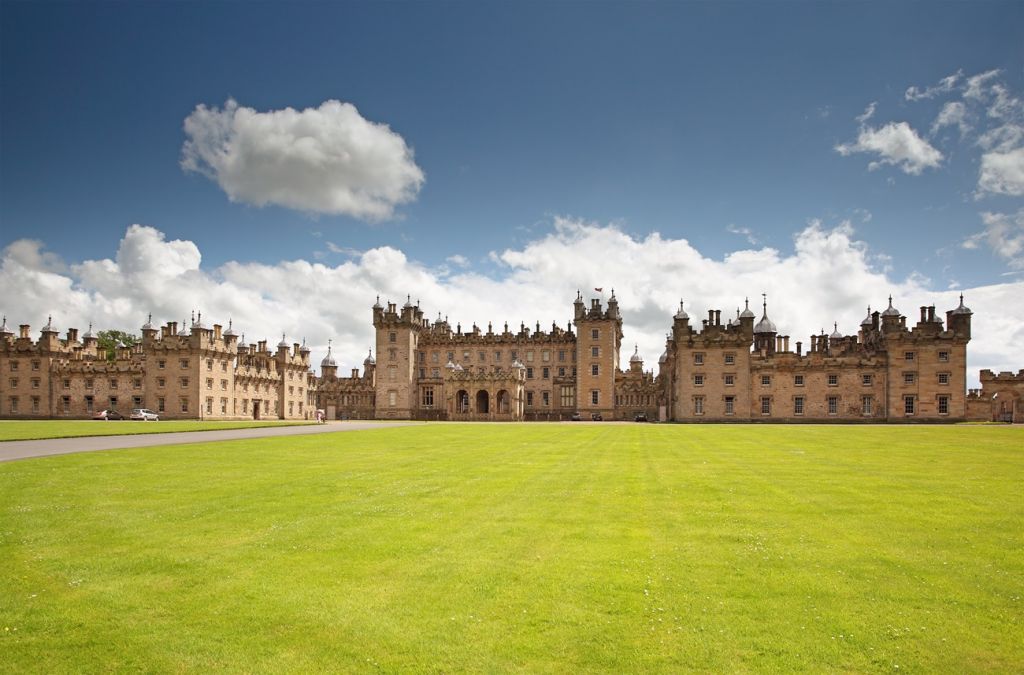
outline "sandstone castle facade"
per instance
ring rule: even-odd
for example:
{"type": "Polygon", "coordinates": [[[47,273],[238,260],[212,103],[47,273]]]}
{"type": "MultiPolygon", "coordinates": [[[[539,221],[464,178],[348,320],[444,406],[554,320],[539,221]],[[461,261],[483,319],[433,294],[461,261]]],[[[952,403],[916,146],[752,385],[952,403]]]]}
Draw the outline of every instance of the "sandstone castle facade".
{"type": "Polygon", "coordinates": [[[24,324],[16,337],[3,320],[0,337],[0,418],[85,418],[102,409],[151,408],[167,419],[311,419],[318,407],[331,419],[524,420],[569,420],[576,412],[584,419],[631,420],[641,413],[651,420],[686,422],[774,421],[958,421],[968,419],[1024,422],[1024,374],[981,372],[982,389],[966,391],[966,348],[971,336],[971,311],[962,304],[939,317],[933,307],[921,307],[920,319],[912,327],[891,302],[883,312],[868,312],[855,334],[811,335],[807,345],[780,333],[763,302],[760,320],[748,307],[726,322],[717,309],[697,322],[679,304],[656,373],[647,370],[635,349],[625,369],[619,366],[623,321],[614,292],[606,303],[577,294],[569,326],[508,328],[450,326],[446,319],[428,320],[418,305],[375,302],[372,313],[376,344],[359,369],[341,376],[330,346],[318,378],[311,370],[309,348],[283,339],[272,351],[264,340],[250,346],[229,327],[203,325],[201,314],[188,325],[145,323],[139,345],[115,348],[112,360],[102,353],[91,329],[81,337],[71,328],[62,339],[50,321],[35,341],[24,324]]]}

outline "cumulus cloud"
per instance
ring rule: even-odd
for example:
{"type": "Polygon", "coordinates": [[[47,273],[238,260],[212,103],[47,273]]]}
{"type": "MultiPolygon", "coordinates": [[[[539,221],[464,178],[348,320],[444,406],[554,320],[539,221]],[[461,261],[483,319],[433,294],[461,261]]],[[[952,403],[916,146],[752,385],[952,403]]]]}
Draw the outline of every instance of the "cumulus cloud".
{"type": "Polygon", "coordinates": [[[1024,196],[1024,147],[1020,147],[1008,152],[991,152],[983,154],[979,171],[978,188],[980,192],[1016,196],[1024,196]]]}
{"type": "MultiPolygon", "coordinates": [[[[746,296],[756,299],[767,292],[770,316],[794,342],[838,321],[843,332],[855,333],[869,303],[879,309],[889,294],[912,320],[918,305],[936,304],[940,311],[957,306],[955,290],[933,291],[919,276],[897,281],[877,266],[878,255],[857,239],[849,222],[830,227],[815,220],[796,233],[790,251],[767,247],[738,250],[720,259],[706,256],[684,239],[671,239],[656,233],[636,237],[615,226],[557,217],[545,233],[520,247],[492,253],[500,271],[488,275],[468,268],[445,276],[388,245],[372,249],[334,266],[297,259],[276,263],[230,262],[212,270],[202,269],[200,252],[191,241],[170,240],[153,227],[128,227],[114,258],[58,266],[38,242],[19,240],[4,249],[0,258],[0,287],[19,289],[3,298],[10,323],[32,323],[37,329],[51,312],[57,325],[137,330],[151,311],[156,321],[180,320],[201,309],[206,323],[233,321],[251,342],[287,333],[290,341],[309,340],[317,364],[331,337],[343,367],[358,366],[373,342],[370,307],[377,296],[404,304],[408,293],[432,319],[440,312],[468,330],[474,321],[501,331],[506,320],[516,330],[521,322],[549,330],[552,320],[565,327],[571,318],[576,289],[614,288],[624,315],[625,344],[638,343],[648,368],[655,368],[680,297],[697,322],[712,308],[730,317],[746,296]]],[[[1006,369],[1021,367],[1018,345],[1024,343],[1024,321],[1006,310],[1024,296],[1024,281],[965,290],[975,314],[975,337],[969,350],[969,374],[974,382],[980,368],[1006,369]]],[[[1014,242],[1020,255],[1022,213],[1007,222],[994,217],[974,246],[987,241],[1014,242]]]]}
{"type": "Polygon", "coordinates": [[[292,108],[260,112],[229,99],[222,108],[199,105],[184,121],[186,139],[182,151],[181,165],[185,171],[198,172],[216,182],[232,201],[262,206],[272,204],[312,213],[343,214],[370,221],[391,218],[397,206],[414,200],[424,181],[423,171],[414,163],[413,152],[402,137],[386,125],[365,120],[352,104],[333,100],[299,111],[292,108]]]}
{"type": "Polygon", "coordinates": [[[933,123],[931,130],[931,134],[935,134],[943,128],[953,126],[957,127],[961,136],[965,135],[971,128],[967,120],[967,109],[964,103],[960,101],[948,101],[943,107],[933,123]]]}
{"type": "Polygon", "coordinates": [[[966,239],[963,243],[963,247],[969,249],[978,249],[983,243],[997,256],[1006,261],[1013,270],[1024,270],[1024,209],[1020,209],[1014,214],[995,213],[989,212],[982,213],[982,220],[985,225],[984,229],[966,239]]]}
{"type": "Polygon", "coordinates": [[[840,155],[847,156],[857,153],[874,153],[880,158],[869,163],[869,170],[874,170],[884,165],[894,165],[907,174],[918,175],[926,168],[939,168],[944,156],[923,138],[906,122],[889,122],[877,128],[862,125],[856,142],[836,145],[835,149],[840,155]]]}

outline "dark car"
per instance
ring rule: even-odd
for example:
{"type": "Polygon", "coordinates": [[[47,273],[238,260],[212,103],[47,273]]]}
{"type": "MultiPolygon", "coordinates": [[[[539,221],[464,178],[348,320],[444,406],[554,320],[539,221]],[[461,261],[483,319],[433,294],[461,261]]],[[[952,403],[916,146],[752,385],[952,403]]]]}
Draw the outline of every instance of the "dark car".
{"type": "Polygon", "coordinates": [[[603,421],[603,418],[601,414],[596,412],[591,414],[591,420],[594,421],[603,421]]]}
{"type": "Polygon", "coordinates": [[[581,415],[579,412],[575,412],[570,416],[570,421],[581,421],[581,415]]]}
{"type": "Polygon", "coordinates": [[[646,422],[649,420],[648,419],[645,413],[639,413],[635,416],[634,421],[637,422],[646,422]]]}
{"type": "Polygon", "coordinates": [[[92,418],[94,420],[110,421],[113,420],[123,420],[125,419],[124,415],[113,409],[103,410],[94,414],[92,418]]]}

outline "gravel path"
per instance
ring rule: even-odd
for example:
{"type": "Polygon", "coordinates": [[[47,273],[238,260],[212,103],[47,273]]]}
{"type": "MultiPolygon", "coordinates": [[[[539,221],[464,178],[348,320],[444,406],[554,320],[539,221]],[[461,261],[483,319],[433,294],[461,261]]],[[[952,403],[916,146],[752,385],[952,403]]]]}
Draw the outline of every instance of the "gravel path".
{"type": "Polygon", "coordinates": [[[403,426],[419,422],[395,422],[349,421],[345,422],[330,422],[326,424],[286,427],[272,427],[226,430],[182,432],[116,436],[102,436],[50,439],[25,441],[11,441],[0,443],[0,462],[20,459],[81,452],[178,444],[198,443],[255,438],[332,433],[403,426]]]}

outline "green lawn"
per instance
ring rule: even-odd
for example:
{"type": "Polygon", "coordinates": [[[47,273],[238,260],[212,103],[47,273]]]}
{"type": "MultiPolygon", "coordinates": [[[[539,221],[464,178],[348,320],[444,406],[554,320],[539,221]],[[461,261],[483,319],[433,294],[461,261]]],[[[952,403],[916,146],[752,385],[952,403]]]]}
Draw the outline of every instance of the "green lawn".
{"type": "Polygon", "coordinates": [[[123,671],[346,672],[724,672],[749,671],[1022,672],[1024,666],[1024,429],[1005,427],[920,427],[632,425],[429,425],[359,432],[78,454],[0,464],[0,670],[15,672],[123,671]]]}
{"type": "Polygon", "coordinates": [[[191,420],[151,422],[123,421],[63,420],[0,420],[0,441],[45,439],[54,438],[160,433],[223,430],[270,426],[289,426],[315,423],[304,421],[203,421],[191,420]]]}

